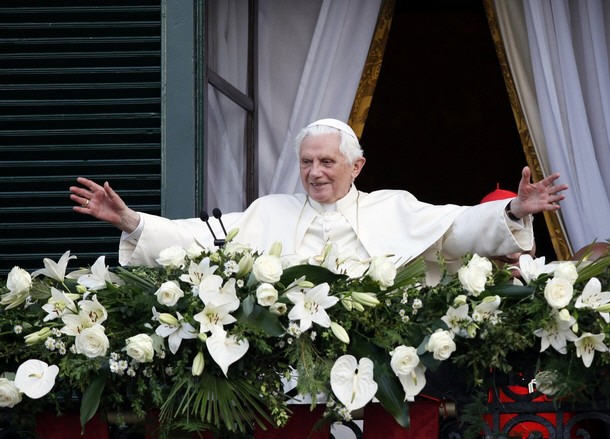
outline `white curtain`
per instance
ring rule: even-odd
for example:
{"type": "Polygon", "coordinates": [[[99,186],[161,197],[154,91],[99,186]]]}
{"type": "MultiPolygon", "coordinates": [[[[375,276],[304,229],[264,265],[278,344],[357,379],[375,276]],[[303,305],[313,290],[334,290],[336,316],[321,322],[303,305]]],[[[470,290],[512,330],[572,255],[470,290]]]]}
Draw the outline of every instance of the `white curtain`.
{"type": "Polygon", "coordinates": [[[329,0],[313,1],[291,0],[261,0],[259,20],[259,152],[259,194],[302,192],[299,180],[299,173],[293,141],[298,131],[310,122],[323,117],[332,117],[347,121],[352,106],[375,27],[381,0],[329,0]]]}
{"type": "MultiPolygon", "coordinates": [[[[534,110],[546,148],[538,149],[542,162],[548,166],[544,173],[561,172],[561,181],[570,185],[561,212],[572,248],[576,250],[595,240],[610,239],[610,77],[609,70],[610,12],[608,3],[601,0],[522,0],[522,17],[517,13],[502,15],[507,2],[496,1],[504,41],[509,41],[506,29],[525,28],[527,36],[527,51],[518,49],[518,45],[506,44],[512,71],[521,93],[525,90],[535,90],[535,99],[522,101],[531,115],[534,110]],[[527,66],[524,71],[531,71],[530,86],[518,83],[529,79],[527,74],[516,75],[517,61],[527,66]]],[[[537,130],[535,123],[530,129],[537,130]]]]}

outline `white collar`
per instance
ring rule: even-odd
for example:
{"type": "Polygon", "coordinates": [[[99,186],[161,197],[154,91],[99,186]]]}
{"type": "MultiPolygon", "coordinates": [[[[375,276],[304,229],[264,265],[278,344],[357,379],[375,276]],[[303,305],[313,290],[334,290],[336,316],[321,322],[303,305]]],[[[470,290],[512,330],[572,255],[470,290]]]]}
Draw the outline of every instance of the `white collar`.
{"type": "Polygon", "coordinates": [[[352,207],[356,202],[358,198],[358,190],[356,189],[354,184],[352,184],[349,191],[345,196],[333,203],[320,203],[307,196],[307,200],[316,211],[321,214],[325,212],[332,211],[337,211],[345,215],[346,215],[350,207],[352,207]]]}

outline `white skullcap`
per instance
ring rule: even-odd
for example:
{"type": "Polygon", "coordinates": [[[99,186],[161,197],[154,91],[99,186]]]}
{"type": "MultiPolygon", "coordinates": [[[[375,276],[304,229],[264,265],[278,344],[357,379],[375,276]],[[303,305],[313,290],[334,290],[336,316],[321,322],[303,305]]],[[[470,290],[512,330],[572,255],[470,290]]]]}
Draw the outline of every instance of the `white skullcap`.
{"type": "Polygon", "coordinates": [[[351,127],[345,123],[337,119],[329,118],[321,119],[316,121],[309,124],[306,128],[310,128],[316,126],[325,126],[334,128],[354,138],[358,143],[358,139],[355,133],[351,127]]]}

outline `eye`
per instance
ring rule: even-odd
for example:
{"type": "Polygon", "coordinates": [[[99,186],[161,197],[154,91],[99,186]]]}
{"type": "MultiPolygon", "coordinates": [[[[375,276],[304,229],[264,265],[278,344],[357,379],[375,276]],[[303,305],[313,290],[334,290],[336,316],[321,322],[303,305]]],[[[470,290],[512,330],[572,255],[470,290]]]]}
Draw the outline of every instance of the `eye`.
{"type": "Polygon", "coordinates": [[[322,163],[327,166],[332,166],[330,165],[334,164],[334,161],[329,159],[325,159],[321,161],[323,162],[322,163]]]}

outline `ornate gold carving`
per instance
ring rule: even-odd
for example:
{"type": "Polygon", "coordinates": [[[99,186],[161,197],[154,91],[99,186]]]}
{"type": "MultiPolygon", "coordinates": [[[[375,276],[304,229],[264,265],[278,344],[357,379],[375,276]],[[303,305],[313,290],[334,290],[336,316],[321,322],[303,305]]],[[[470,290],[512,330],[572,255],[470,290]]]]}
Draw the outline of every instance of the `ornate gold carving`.
{"type": "Polygon", "coordinates": [[[350,114],[348,123],[353,129],[358,137],[360,138],[362,134],[373,97],[377,81],[381,68],[384,53],[392,21],[395,4],[395,0],[384,0],[381,6],[375,30],[361,77],[358,88],[350,114]]]}
{"type": "MultiPolygon", "coordinates": [[[[526,158],[526,160],[532,172],[532,176],[535,181],[539,181],[543,178],[543,174],[532,139],[530,135],[507,59],[505,50],[497,20],[495,8],[492,0],[483,0],[489,25],[490,30],[505,83],[509,99],[526,158]]],[[[571,254],[570,247],[565,235],[557,212],[547,212],[543,213],[554,249],[559,260],[566,260],[570,258],[571,254]]]]}

